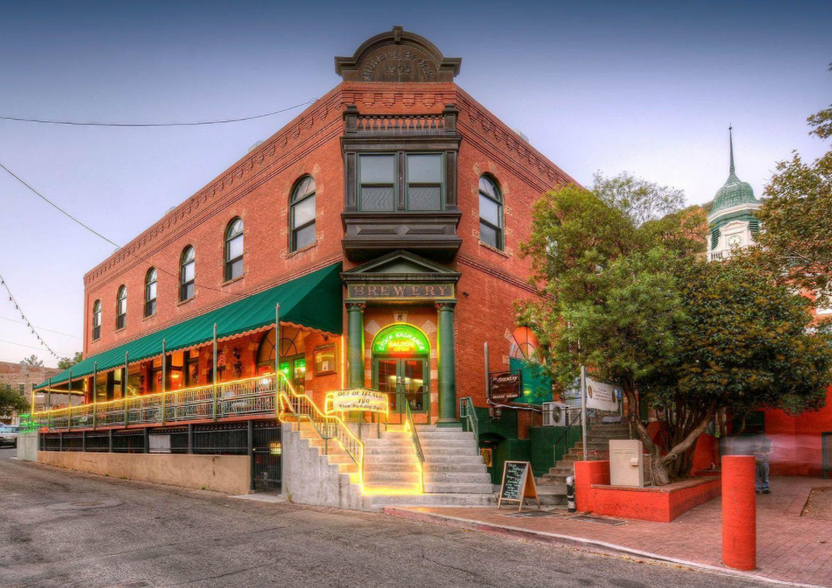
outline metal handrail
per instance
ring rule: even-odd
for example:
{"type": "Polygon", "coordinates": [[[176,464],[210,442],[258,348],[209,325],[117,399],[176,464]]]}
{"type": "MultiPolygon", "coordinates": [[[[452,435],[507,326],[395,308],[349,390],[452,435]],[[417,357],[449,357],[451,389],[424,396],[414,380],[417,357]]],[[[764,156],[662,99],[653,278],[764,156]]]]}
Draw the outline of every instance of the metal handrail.
{"type": "Polygon", "coordinates": [[[86,404],[38,412],[26,416],[27,425],[33,429],[60,430],[95,428],[122,427],[137,425],[173,424],[197,420],[246,416],[274,414],[276,405],[274,376],[268,375],[209,385],[137,396],[92,404],[86,404]],[[214,403],[217,407],[215,418],[214,403]]]}
{"type": "MultiPolygon", "coordinates": [[[[572,426],[576,424],[582,422],[578,419],[571,422],[561,434],[558,438],[553,445],[553,450],[556,452],[561,440],[567,435],[572,426]]],[[[596,411],[593,409],[589,409],[591,410],[587,410],[586,427],[588,432],[590,428],[590,417],[594,416],[596,411]]],[[[586,454],[587,448],[582,447],[582,454],[586,459],[586,454]]],[[[566,452],[564,450],[564,455],[566,452]]]]}
{"type": "Polygon", "coordinates": [[[420,486],[420,492],[424,492],[424,467],[425,457],[413,418],[409,403],[405,402],[405,413],[406,417],[405,428],[405,432],[409,432],[411,437],[419,464],[420,486]]]}
{"type": "Polygon", "coordinates": [[[473,432],[476,440],[479,440],[479,435],[478,431],[479,425],[472,398],[469,396],[460,398],[459,403],[459,407],[460,419],[464,419],[466,425],[468,430],[473,432]]]}
{"type": "Polygon", "coordinates": [[[281,372],[277,395],[280,401],[278,405],[278,417],[281,421],[285,421],[285,411],[281,410],[285,406],[296,420],[303,418],[310,422],[317,433],[325,442],[324,452],[328,454],[328,443],[330,439],[335,440],[358,466],[363,486],[364,444],[339,417],[325,414],[309,396],[296,391],[284,373],[281,372]]]}

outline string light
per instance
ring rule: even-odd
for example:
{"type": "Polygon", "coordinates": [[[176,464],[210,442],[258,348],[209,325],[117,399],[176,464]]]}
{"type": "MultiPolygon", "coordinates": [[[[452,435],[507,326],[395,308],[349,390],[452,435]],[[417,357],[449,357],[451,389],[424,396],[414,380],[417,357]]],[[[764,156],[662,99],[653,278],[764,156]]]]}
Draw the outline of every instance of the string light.
{"type": "Polygon", "coordinates": [[[33,325],[30,322],[23,312],[2,275],[0,275],[0,285],[3,285],[8,295],[9,300],[18,312],[22,320],[27,326],[31,332],[37,339],[42,347],[43,347],[56,359],[60,359],[59,355],[53,351],[50,347],[40,336],[33,325]]]}

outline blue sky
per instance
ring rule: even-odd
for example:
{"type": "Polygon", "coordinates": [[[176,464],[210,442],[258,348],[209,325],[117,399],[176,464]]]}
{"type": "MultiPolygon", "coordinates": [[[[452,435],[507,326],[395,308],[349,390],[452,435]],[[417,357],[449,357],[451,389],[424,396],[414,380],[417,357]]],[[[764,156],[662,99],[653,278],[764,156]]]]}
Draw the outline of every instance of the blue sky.
{"type": "MultiPolygon", "coordinates": [[[[399,24],[432,40],[445,55],[464,58],[457,83],[580,182],[589,184],[594,171],[614,174],[625,171],[684,190],[690,203],[708,202],[727,177],[727,125],[734,124],[737,173],[760,194],[776,163],[797,149],[807,157],[818,157],[825,144],[807,136],[806,117],[832,102],[832,34],[832,3],[826,2],[384,2],[64,2],[0,2],[0,115],[57,119],[150,122],[226,118],[272,111],[320,97],[340,81],[333,68],[334,55],[350,55],[364,39],[399,24]]],[[[0,120],[0,161],[74,214],[118,243],[124,244],[243,155],[252,144],[271,135],[299,111],[239,124],[196,128],[138,129],[55,127],[0,120]]],[[[0,171],[0,270],[33,324],[62,334],[41,330],[42,337],[61,355],[80,350],[83,325],[83,274],[113,252],[113,247],[68,221],[0,171]]],[[[39,345],[26,327],[4,319],[19,320],[13,305],[0,296],[0,360],[18,361],[39,345]]]]}

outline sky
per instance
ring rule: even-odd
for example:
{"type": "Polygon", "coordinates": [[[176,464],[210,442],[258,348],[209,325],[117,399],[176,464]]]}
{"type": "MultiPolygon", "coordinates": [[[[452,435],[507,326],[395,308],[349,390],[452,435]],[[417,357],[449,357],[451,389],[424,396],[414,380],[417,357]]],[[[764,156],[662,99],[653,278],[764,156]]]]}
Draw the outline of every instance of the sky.
{"type": "MultiPolygon", "coordinates": [[[[829,146],[807,135],[806,117],[832,103],[831,2],[530,2],[315,2],[83,2],[0,1],[0,116],[106,122],[181,122],[249,116],[290,107],[321,96],[339,83],[332,57],[351,54],[367,38],[397,25],[429,38],[446,56],[463,58],[458,84],[575,179],[588,186],[597,170],[609,176],[626,171],[658,183],[683,189],[690,204],[708,202],[728,175],[728,124],[733,124],[737,174],[760,195],[777,162],[796,150],[811,160],[829,146]]],[[[0,120],[0,162],[55,202],[116,243],[126,243],[245,154],[253,144],[272,135],[303,109],[238,124],[167,128],[109,128],[41,125],[0,120]]],[[[0,170],[0,273],[43,340],[62,357],[82,349],[84,274],[112,253],[115,247],[72,223],[0,170]]],[[[17,361],[33,353],[53,367],[57,362],[44,351],[0,288],[0,361],[17,361]]]]}

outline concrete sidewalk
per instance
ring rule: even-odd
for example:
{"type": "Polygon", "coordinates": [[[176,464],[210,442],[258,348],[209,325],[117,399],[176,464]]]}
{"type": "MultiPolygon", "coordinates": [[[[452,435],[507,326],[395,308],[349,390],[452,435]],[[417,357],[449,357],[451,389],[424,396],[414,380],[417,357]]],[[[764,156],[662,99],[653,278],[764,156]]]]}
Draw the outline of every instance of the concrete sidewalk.
{"type": "MultiPolygon", "coordinates": [[[[721,499],[716,499],[686,513],[671,523],[579,519],[563,510],[554,511],[546,516],[511,516],[517,509],[432,507],[415,508],[391,507],[384,509],[386,513],[413,519],[426,520],[489,532],[518,535],[543,541],[577,545],[602,552],[616,552],[726,570],[721,561],[721,499]]],[[[752,572],[731,572],[745,576],[813,586],[832,586],[832,524],[820,514],[819,518],[801,516],[812,488],[832,488],[832,481],[814,478],[780,477],[771,480],[772,495],[758,495],[757,527],[758,569],[752,572]]]]}

